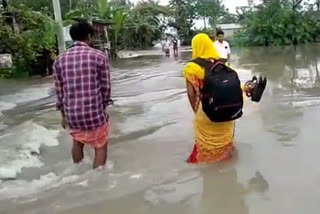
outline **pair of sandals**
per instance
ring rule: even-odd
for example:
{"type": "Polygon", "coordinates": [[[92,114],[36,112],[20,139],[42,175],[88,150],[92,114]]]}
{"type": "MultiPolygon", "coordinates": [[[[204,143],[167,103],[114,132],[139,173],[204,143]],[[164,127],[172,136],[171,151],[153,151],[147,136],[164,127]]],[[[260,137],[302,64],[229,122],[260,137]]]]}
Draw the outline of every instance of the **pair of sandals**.
{"type": "Polygon", "coordinates": [[[260,76],[258,77],[254,76],[251,81],[246,82],[245,86],[251,88],[251,90],[250,92],[246,92],[246,96],[250,98],[251,96],[251,100],[254,102],[260,102],[261,99],[267,84],[267,78],[265,77],[260,76]]]}

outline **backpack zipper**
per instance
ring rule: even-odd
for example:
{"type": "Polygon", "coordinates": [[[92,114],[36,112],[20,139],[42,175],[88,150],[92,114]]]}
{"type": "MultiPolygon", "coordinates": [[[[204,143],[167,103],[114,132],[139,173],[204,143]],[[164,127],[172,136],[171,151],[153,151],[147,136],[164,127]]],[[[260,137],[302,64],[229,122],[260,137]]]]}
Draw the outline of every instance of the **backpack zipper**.
{"type": "Polygon", "coordinates": [[[239,106],[241,106],[241,103],[237,104],[235,104],[229,105],[219,106],[214,109],[215,110],[217,110],[227,108],[239,106]]]}

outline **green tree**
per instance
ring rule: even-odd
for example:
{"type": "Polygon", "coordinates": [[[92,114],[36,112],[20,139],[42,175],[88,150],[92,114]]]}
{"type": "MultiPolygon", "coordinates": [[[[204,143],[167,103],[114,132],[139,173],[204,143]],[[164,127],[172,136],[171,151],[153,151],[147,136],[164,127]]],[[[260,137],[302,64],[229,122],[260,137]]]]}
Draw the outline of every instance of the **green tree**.
{"type": "Polygon", "coordinates": [[[87,2],[82,1],[77,4],[74,10],[69,11],[65,16],[65,19],[82,18],[84,18],[89,19],[94,17],[102,20],[106,20],[111,18],[111,10],[107,0],[94,0],[89,3],[87,2]]]}
{"type": "Polygon", "coordinates": [[[206,28],[206,27],[207,19],[212,27],[216,27],[215,26],[219,18],[223,16],[226,12],[225,8],[223,5],[221,0],[198,0],[195,6],[195,8],[198,14],[199,18],[202,18],[204,21],[204,28],[206,28]]]}
{"type": "Polygon", "coordinates": [[[159,1],[149,0],[147,1],[142,1],[137,4],[136,7],[133,8],[134,11],[144,15],[155,16],[163,15],[167,16],[171,15],[171,12],[170,12],[168,7],[166,6],[159,5],[159,1]]]}
{"type": "Polygon", "coordinates": [[[113,16],[114,28],[113,27],[114,33],[114,41],[115,53],[118,53],[118,38],[120,30],[123,28],[127,15],[124,11],[118,10],[117,12],[116,10],[113,16]]]}
{"type": "Polygon", "coordinates": [[[161,17],[169,15],[170,13],[167,7],[161,6],[157,1],[148,1],[139,3],[132,9],[128,15],[127,20],[125,24],[125,34],[126,36],[125,41],[133,48],[145,48],[151,46],[153,41],[160,39],[165,26],[164,25],[161,19],[161,17]]]}
{"type": "Polygon", "coordinates": [[[193,35],[192,27],[194,26],[194,22],[197,18],[198,16],[196,10],[195,11],[196,5],[196,1],[190,0],[170,0],[170,6],[173,12],[173,20],[168,24],[171,26],[176,28],[178,32],[179,36],[183,41],[183,44],[189,44],[191,43],[191,39],[193,35]]]}
{"type": "Polygon", "coordinates": [[[240,23],[244,21],[248,14],[249,16],[252,11],[252,8],[247,6],[243,6],[241,7],[237,7],[236,13],[237,13],[236,17],[237,16],[238,23],[239,21],[240,23]]]}
{"type": "Polygon", "coordinates": [[[110,5],[109,5],[107,0],[96,0],[96,10],[95,12],[97,16],[101,19],[102,19],[106,20],[110,18],[111,14],[110,5]]]}
{"type": "Polygon", "coordinates": [[[94,13],[94,7],[88,5],[83,2],[79,2],[81,3],[77,4],[76,8],[70,11],[64,15],[64,19],[67,20],[72,20],[74,18],[91,18],[94,13]]]}
{"type": "Polygon", "coordinates": [[[237,34],[237,39],[245,44],[270,46],[277,45],[295,45],[299,43],[315,42],[320,32],[320,26],[318,21],[313,14],[313,11],[304,8],[301,0],[264,0],[262,4],[257,7],[257,8],[246,13],[243,21],[242,22],[244,29],[237,34]]]}
{"type": "MultiPolygon", "coordinates": [[[[50,12],[53,13],[53,9],[52,0],[8,0],[9,4],[16,7],[23,4],[24,5],[29,8],[36,11],[41,11],[45,9],[45,8],[49,9],[50,12]]],[[[81,0],[62,0],[61,2],[60,0],[62,15],[64,15],[75,8],[79,4],[77,3],[84,2],[81,0]]]]}
{"type": "MultiPolygon", "coordinates": [[[[56,27],[53,20],[48,16],[44,13],[36,12],[24,6],[17,8],[10,8],[9,10],[15,17],[16,21],[16,25],[14,28],[8,23],[4,20],[0,18],[0,53],[8,53],[12,54],[14,62],[15,68],[10,74],[11,75],[22,73],[32,73],[33,64],[39,55],[46,51],[51,52],[55,52],[55,37],[56,27]]],[[[0,71],[0,76],[2,75],[0,71]]],[[[0,13],[2,12],[0,9],[0,13]]]]}
{"type": "Polygon", "coordinates": [[[228,9],[226,9],[222,16],[222,17],[219,18],[217,22],[218,23],[226,24],[229,23],[237,23],[239,21],[237,15],[233,14],[230,13],[228,9]]]}

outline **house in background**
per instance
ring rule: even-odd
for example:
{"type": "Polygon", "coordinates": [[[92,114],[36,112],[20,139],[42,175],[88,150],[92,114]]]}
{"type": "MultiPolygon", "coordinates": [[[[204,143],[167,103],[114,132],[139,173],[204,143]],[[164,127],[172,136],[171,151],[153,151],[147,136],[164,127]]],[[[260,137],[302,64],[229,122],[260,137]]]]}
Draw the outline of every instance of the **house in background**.
{"type": "Polygon", "coordinates": [[[229,38],[233,36],[236,31],[242,29],[242,26],[239,24],[231,23],[229,24],[217,24],[216,28],[221,30],[224,31],[225,35],[225,38],[229,38]]]}

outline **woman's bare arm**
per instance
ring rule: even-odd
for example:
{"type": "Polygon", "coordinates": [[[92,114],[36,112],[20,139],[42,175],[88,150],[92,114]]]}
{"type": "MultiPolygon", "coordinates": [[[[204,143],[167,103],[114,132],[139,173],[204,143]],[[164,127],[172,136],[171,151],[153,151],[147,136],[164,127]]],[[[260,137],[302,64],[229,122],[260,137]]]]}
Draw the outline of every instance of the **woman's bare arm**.
{"type": "Polygon", "coordinates": [[[192,84],[188,81],[186,81],[187,88],[187,92],[190,104],[194,112],[196,112],[197,106],[196,107],[197,101],[197,94],[195,89],[192,84]]]}

